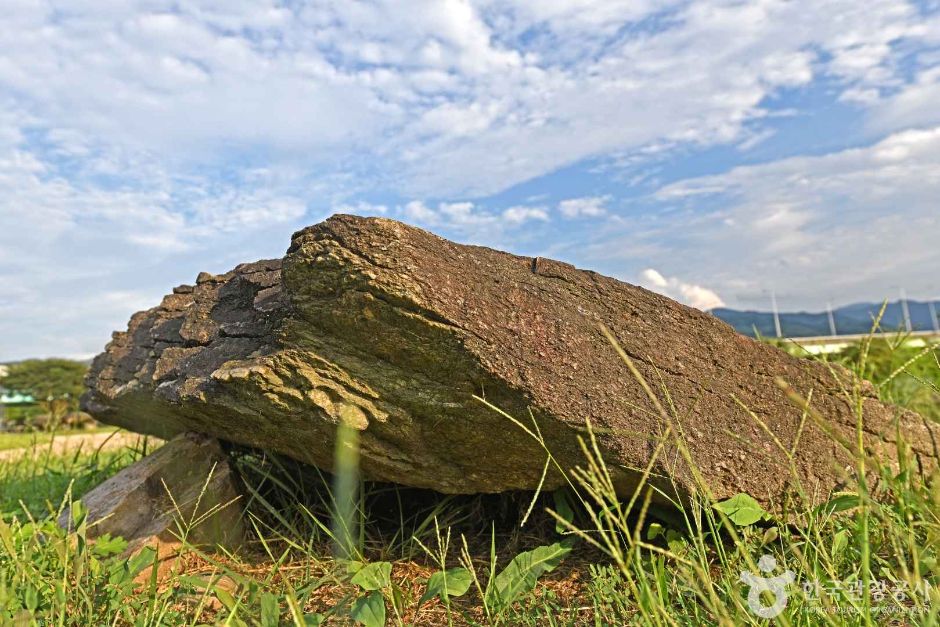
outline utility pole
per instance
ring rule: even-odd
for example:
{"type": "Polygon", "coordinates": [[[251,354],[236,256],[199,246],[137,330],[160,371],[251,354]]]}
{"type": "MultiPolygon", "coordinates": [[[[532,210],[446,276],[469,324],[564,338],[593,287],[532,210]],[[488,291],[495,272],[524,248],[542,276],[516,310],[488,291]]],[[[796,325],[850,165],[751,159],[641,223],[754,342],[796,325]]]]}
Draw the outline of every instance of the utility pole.
{"type": "Polygon", "coordinates": [[[903,286],[900,290],[900,302],[902,310],[904,325],[907,332],[912,332],[912,327],[911,318],[906,295],[903,286]]]}
{"type": "Polygon", "coordinates": [[[774,289],[771,293],[772,306],[776,336],[778,338],[782,338],[782,332],[780,319],[777,301],[774,289]]]}
{"type": "Polygon", "coordinates": [[[832,337],[838,336],[835,322],[834,315],[831,302],[827,302],[827,312],[830,331],[832,337]]]}

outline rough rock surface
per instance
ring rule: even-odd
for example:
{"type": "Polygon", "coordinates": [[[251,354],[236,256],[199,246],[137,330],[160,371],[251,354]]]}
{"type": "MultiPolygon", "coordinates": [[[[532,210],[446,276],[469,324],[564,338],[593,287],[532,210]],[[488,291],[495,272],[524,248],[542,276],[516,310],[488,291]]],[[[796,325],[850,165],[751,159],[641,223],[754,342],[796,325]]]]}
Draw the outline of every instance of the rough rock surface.
{"type": "MultiPolygon", "coordinates": [[[[184,537],[187,543],[208,548],[220,547],[232,550],[241,544],[244,534],[239,491],[236,478],[218,441],[206,435],[187,433],[175,437],[154,452],[122,470],[83,496],[81,501],[87,511],[87,537],[93,539],[103,535],[119,536],[128,541],[127,554],[134,553],[146,545],[156,547],[161,558],[172,556],[184,537]]],[[[68,527],[71,522],[71,512],[67,509],[58,520],[61,527],[68,527]]]]}
{"type": "MultiPolygon", "coordinates": [[[[127,332],[117,334],[92,366],[83,407],[101,421],[165,437],[188,429],[279,452],[328,469],[332,464],[334,428],[342,420],[361,430],[361,468],[366,477],[454,493],[487,492],[536,487],[546,458],[543,450],[524,430],[472,398],[477,394],[529,425],[531,411],[549,448],[565,467],[583,463],[576,440],[590,417],[620,492],[629,493],[639,470],[646,466],[666,425],[600,330],[606,325],[655,390],[666,390],[690,451],[718,499],[744,491],[766,503],[791,488],[789,464],[775,442],[742,406],[749,408],[786,448],[799,441],[793,461],[806,490],[822,494],[837,485],[849,460],[839,446],[810,420],[801,431],[801,414],[773,382],[780,376],[805,396],[845,439],[853,440],[855,418],[842,390],[849,373],[800,360],[740,335],[716,318],[635,286],[548,259],[520,257],[485,248],[461,245],[391,220],[338,215],[295,234],[285,259],[244,264],[219,277],[201,273],[195,286],[178,286],[158,307],[133,315],[127,332]]],[[[882,404],[865,388],[865,443],[879,455],[891,457],[898,426],[923,461],[933,464],[938,430],[916,416],[882,404]]],[[[657,477],[672,476],[681,494],[691,486],[690,473],[671,444],[652,468],[657,477]]],[[[561,478],[552,473],[546,485],[560,484],[561,478]]]]}

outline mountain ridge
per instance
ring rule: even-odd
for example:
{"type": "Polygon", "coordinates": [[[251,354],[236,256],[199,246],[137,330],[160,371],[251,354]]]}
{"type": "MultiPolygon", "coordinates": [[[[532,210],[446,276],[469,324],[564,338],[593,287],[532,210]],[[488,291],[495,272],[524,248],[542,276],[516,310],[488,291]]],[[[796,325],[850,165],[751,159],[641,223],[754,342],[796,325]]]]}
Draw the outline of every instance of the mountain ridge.
{"type": "MultiPolygon", "coordinates": [[[[774,337],[776,333],[773,313],[754,310],[740,310],[724,307],[710,310],[711,314],[729,324],[744,335],[774,337]]],[[[861,334],[870,332],[876,318],[884,303],[860,302],[836,308],[832,311],[837,335],[861,334]]],[[[781,312],[779,316],[782,335],[788,337],[832,336],[828,312],[799,312],[781,312]]],[[[937,329],[930,301],[908,300],[912,331],[928,331],[937,329]]],[[[896,331],[905,329],[903,309],[900,301],[888,302],[879,328],[884,331],[896,331]]],[[[940,310],[935,301],[934,310],[940,310]]]]}

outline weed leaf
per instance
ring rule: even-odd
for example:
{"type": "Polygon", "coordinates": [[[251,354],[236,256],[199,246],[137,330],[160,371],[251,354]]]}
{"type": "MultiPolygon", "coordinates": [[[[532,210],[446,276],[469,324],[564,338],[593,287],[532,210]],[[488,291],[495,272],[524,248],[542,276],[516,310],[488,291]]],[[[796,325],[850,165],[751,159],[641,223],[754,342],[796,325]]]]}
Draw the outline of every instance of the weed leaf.
{"type": "Polygon", "coordinates": [[[261,623],[262,627],[277,627],[279,623],[280,614],[277,597],[270,593],[264,593],[261,597],[260,601],[261,609],[261,623]]]}
{"type": "Polygon", "coordinates": [[[351,583],[355,584],[368,591],[378,590],[389,586],[392,566],[389,562],[374,562],[360,569],[351,579],[351,583]]]}
{"type": "Polygon", "coordinates": [[[849,529],[842,529],[835,534],[832,539],[831,556],[835,559],[845,550],[848,544],[849,536],[849,529]]]}
{"type": "Polygon", "coordinates": [[[770,516],[753,497],[745,493],[740,493],[728,499],[715,504],[714,507],[724,513],[735,525],[742,526],[748,526],[770,518],[770,516]]]}
{"type": "Polygon", "coordinates": [[[145,569],[152,566],[157,557],[157,552],[151,546],[145,546],[142,550],[127,561],[127,567],[130,579],[134,578],[138,575],[145,569]]]}
{"type": "Polygon", "coordinates": [[[539,547],[531,551],[521,553],[515,557],[505,569],[496,576],[492,584],[488,586],[487,594],[490,604],[499,610],[506,608],[526,593],[534,589],[538,579],[541,575],[552,570],[559,565],[571,551],[574,544],[572,538],[552,545],[539,547]]]}
{"type": "Polygon", "coordinates": [[[234,596],[227,590],[218,586],[213,586],[213,591],[218,601],[230,612],[234,612],[238,604],[234,596]]]}
{"type": "Polygon", "coordinates": [[[433,598],[437,597],[444,601],[446,596],[450,598],[454,597],[458,597],[466,593],[472,582],[472,577],[469,571],[463,567],[459,567],[445,571],[439,571],[432,574],[428,581],[427,589],[419,601],[419,605],[423,605],[427,601],[433,598]]]}
{"type": "Polygon", "coordinates": [[[821,515],[829,515],[849,510],[860,506],[860,500],[858,494],[843,494],[833,498],[821,505],[817,506],[815,513],[821,515]]]}
{"type": "Polygon", "coordinates": [[[97,555],[103,557],[119,554],[127,548],[128,542],[119,536],[113,538],[108,532],[99,537],[95,542],[93,548],[93,552],[97,555]]]}
{"type": "Polygon", "coordinates": [[[354,603],[350,612],[350,617],[354,620],[368,627],[384,627],[385,623],[386,612],[384,600],[382,593],[378,591],[373,591],[368,595],[360,598],[354,603]]]}
{"type": "MultiPolygon", "coordinates": [[[[565,488],[559,488],[553,492],[554,509],[560,518],[568,523],[573,523],[574,517],[574,511],[569,502],[565,488]]],[[[556,533],[562,534],[568,532],[570,529],[559,520],[556,520],[555,529],[556,533]]]]}

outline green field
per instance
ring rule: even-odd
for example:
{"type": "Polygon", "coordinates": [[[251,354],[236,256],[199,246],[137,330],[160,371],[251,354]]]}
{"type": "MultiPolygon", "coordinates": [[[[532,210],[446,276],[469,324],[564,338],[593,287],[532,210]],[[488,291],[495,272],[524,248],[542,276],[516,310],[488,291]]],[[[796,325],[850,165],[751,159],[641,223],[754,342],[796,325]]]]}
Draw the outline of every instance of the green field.
{"type": "MultiPolygon", "coordinates": [[[[0,465],[0,624],[119,625],[346,625],[769,625],[756,611],[780,598],[766,593],[750,597],[746,578],[792,574],[785,608],[772,620],[781,625],[937,624],[940,613],[940,474],[925,474],[903,454],[899,471],[883,467],[877,461],[858,454],[854,482],[816,508],[799,497],[786,504],[786,515],[775,519],[743,495],[730,502],[712,504],[704,486],[698,504],[656,514],[648,507],[651,491],[642,489],[627,503],[617,499],[591,438],[586,438],[583,470],[572,475],[570,488],[554,493],[445,497],[426,491],[364,483],[349,521],[354,533],[340,533],[333,519],[341,496],[331,493],[332,480],[280,458],[242,452],[235,458],[249,494],[245,516],[252,529],[252,541],[236,555],[207,555],[190,546],[176,560],[168,574],[158,572],[151,551],[125,559],[121,539],[85,543],[82,529],[67,535],[51,522],[63,506],[144,453],[126,450],[57,457],[35,456],[0,465]]],[[[936,420],[940,414],[940,366],[935,349],[899,349],[880,339],[868,348],[858,347],[828,358],[849,365],[873,380],[884,398],[907,405],[936,420]]]]}

